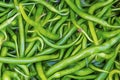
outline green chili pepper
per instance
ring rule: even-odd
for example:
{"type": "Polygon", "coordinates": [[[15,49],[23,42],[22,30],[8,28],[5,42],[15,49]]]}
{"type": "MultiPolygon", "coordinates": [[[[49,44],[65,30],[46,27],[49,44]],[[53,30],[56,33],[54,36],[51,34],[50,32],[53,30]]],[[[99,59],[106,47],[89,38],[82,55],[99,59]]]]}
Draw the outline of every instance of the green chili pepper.
{"type": "Polygon", "coordinates": [[[98,52],[103,51],[108,49],[118,41],[120,36],[118,35],[117,37],[113,38],[100,46],[98,46],[92,47],[87,49],[87,48],[79,52],[75,55],[65,59],[60,62],[56,64],[52,67],[50,67],[52,68],[48,70],[46,74],[48,75],[46,76],[49,76],[53,74],[55,72],[62,69],[63,68],[64,68],[70,64],[82,59],[96,52],[98,52]],[[69,61],[69,62],[68,63],[68,61],[69,61]],[[66,65],[66,63],[67,63],[67,64],[66,65]]]}
{"type": "Polygon", "coordinates": [[[120,74],[120,53],[119,55],[120,49],[120,33],[120,19],[119,10],[120,4],[119,0],[106,0],[108,1],[102,0],[21,0],[1,0],[0,3],[0,56],[0,80],[90,80],[119,80],[120,74]]]}
{"type": "Polygon", "coordinates": [[[79,10],[72,2],[73,1],[65,0],[68,5],[80,16],[85,19],[92,21],[93,21],[102,25],[105,26],[113,28],[119,28],[120,26],[113,26],[109,24],[105,21],[95,17],[91,15],[85,13],[79,10]]]}
{"type": "Polygon", "coordinates": [[[23,9],[22,4],[19,5],[19,6],[21,13],[23,17],[26,21],[27,22],[31,25],[35,27],[35,30],[36,28],[37,32],[39,32],[43,35],[46,36],[51,39],[55,39],[55,40],[59,38],[59,36],[55,34],[53,34],[47,31],[41,27],[40,27],[38,23],[35,22],[30,19],[29,20],[29,16],[28,18],[27,16],[23,9]],[[39,29],[40,31],[38,31],[39,29]],[[35,25],[33,25],[33,24],[34,24],[35,25]]]}
{"type": "Polygon", "coordinates": [[[59,55],[57,54],[58,55],[53,55],[47,56],[49,55],[39,56],[28,58],[16,58],[4,57],[0,57],[0,61],[6,63],[17,64],[15,63],[20,64],[25,64],[32,63],[45,60],[53,59],[58,58],[59,55]]]}

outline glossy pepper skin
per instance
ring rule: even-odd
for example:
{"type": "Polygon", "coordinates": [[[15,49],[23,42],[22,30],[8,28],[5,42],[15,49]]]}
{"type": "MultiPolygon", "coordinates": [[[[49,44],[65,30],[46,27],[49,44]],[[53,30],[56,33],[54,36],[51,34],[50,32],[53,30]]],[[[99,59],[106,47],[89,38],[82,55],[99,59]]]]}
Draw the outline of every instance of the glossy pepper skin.
{"type": "Polygon", "coordinates": [[[119,0],[1,0],[0,3],[0,80],[13,80],[11,79],[20,80],[60,80],[89,80],[87,79],[96,80],[119,80],[120,75],[120,54],[119,56],[120,48],[120,18],[119,13],[120,7],[119,9],[120,4],[119,0]]]}

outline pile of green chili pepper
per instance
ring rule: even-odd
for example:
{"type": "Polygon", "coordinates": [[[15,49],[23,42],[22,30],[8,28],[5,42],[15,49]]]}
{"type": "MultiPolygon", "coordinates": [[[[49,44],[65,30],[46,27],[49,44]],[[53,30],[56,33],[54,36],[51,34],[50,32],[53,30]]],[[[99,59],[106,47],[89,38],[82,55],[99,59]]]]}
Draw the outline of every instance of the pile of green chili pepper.
{"type": "Polygon", "coordinates": [[[0,80],[120,80],[120,0],[1,0],[0,3],[0,80]]]}

